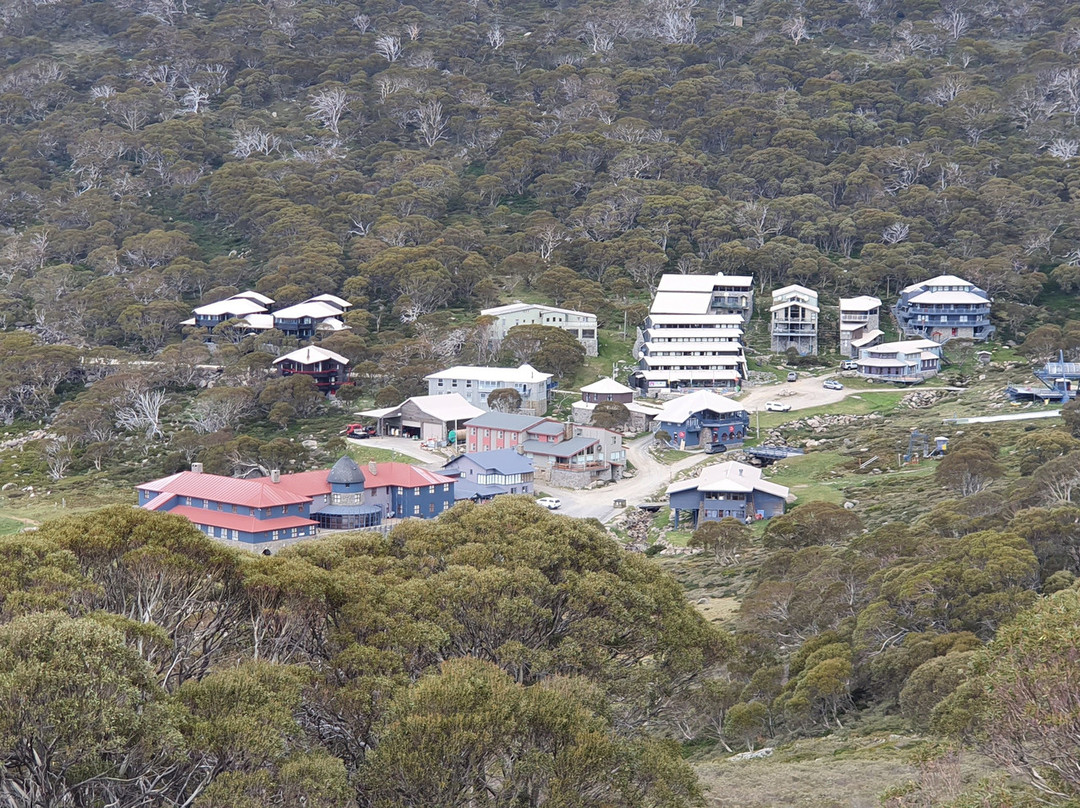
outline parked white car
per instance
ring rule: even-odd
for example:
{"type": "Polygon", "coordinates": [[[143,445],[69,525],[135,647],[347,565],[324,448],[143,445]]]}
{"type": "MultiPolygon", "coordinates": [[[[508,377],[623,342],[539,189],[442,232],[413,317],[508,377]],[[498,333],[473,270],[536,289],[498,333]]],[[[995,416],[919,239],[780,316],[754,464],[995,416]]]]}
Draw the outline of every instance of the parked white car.
{"type": "Polygon", "coordinates": [[[537,504],[550,510],[555,510],[561,508],[561,499],[554,497],[544,497],[536,500],[537,504]]]}
{"type": "Polygon", "coordinates": [[[782,402],[774,401],[765,402],[765,410],[771,412],[787,412],[791,410],[791,406],[782,402]]]}

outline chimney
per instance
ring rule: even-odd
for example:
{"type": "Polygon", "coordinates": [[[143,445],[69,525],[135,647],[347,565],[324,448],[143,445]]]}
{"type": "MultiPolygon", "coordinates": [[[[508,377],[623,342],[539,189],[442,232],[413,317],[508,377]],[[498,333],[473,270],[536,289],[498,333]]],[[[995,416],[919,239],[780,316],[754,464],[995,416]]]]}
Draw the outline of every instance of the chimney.
{"type": "Polygon", "coordinates": [[[193,462],[191,465],[191,472],[194,473],[199,474],[203,473],[203,464],[200,462],[193,462]]]}
{"type": "Polygon", "coordinates": [[[272,483],[276,484],[280,482],[281,473],[279,469],[272,469],[270,473],[270,479],[272,483]]]}
{"type": "Polygon", "coordinates": [[[368,461],[368,471],[372,476],[376,476],[378,472],[377,468],[377,464],[374,460],[368,461]]]}

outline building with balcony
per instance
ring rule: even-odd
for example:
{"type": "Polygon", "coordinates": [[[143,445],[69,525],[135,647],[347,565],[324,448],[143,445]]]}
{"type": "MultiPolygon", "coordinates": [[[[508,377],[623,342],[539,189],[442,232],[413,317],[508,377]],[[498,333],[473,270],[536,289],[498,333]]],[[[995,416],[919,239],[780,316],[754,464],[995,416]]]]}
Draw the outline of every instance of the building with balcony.
{"type": "Polygon", "coordinates": [[[671,445],[680,448],[692,448],[720,444],[729,447],[741,445],[749,428],[750,416],[742,404],[710,391],[700,390],[668,401],[653,420],[654,431],[663,430],[671,436],[671,445]]]}
{"type": "Polygon", "coordinates": [[[540,325],[559,328],[569,333],[583,345],[587,356],[597,356],[598,348],[597,315],[590,313],[536,304],[529,304],[518,301],[512,304],[482,310],[480,315],[494,317],[494,341],[501,343],[510,329],[520,325],[540,325]]]}
{"type": "Polygon", "coordinates": [[[457,366],[425,376],[429,384],[428,395],[437,395],[445,393],[457,393],[471,404],[484,410],[489,410],[488,397],[495,389],[510,388],[515,390],[522,396],[520,411],[541,417],[547,412],[550,390],[553,386],[551,373],[542,373],[527,363],[515,368],[500,368],[477,366],[457,366]]]}
{"type": "Polygon", "coordinates": [[[951,339],[983,341],[991,337],[995,330],[990,320],[992,302],[987,292],[956,276],[944,275],[906,287],[893,309],[899,328],[904,335],[927,338],[943,344],[951,339]]]}
{"type": "MultiPolygon", "coordinates": [[[[272,327],[289,336],[303,340],[313,338],[317,333],[326,334],[347,329],[341,318],[351,304],[332,295],[319,295],[300,303],[277,310],[272,315],[272,327]]],[[[254,321],[249,324],[256,329],[260,327],[262,321],[254,321]]]]}
{"type": "Polygon", "coordinates": [[[533,494],[535,470],[531,460],[511,448],[491,451],[464,453],[451,459],[444,464],[441,473],[457,478],[456,495],[458,500],[471,499],[475,501],[485,500],[499,494],[533,494]]]}
{"type": "Polygon", "coordinates": [[[861,349],[859,357],[856,361],[859,375],[870,380],[910,384],[916,384],[935,375],[940,371],[943,349],[939,342],[928,339],[917,339],[880,344],[861,349]]]}
{"type": "Polygon", "coordinates": [[[730,461],[709,466],[695,479],[673,483],[666,490],[671,511],[674,515],[676,528],[688,519],[694,529],[706,522],[732,518],[745,522],[769,518],[783,514],[790,492],[788,488],[762,479],[762,469],[741,463],[730,461]]]}
{"type": "Polygon", "coordinates": [[[275,359],[273,363],[281,375],[286,377],[296,374],[308,376],[314,380],[320,392],[332,395],[348,378],[348,359],[334,352],[315,346],[308,346],[291,352],[275,359]]]}
{"type": "Polygon", "coordinates": [[[628,426],[632,431],[639,432],[648,429],[653,419],[660,412],[659,408],[634,401],[635,390],[609,378],[605,378],[581,388],[582,400],[572,403],[572,421],[576,424],[591,424],[593,412],[598,404],[609,402],[619,403],[626,407],[630,415],[628,426]]]}
{"type": "Polygon", "coordinates": [[[199,306],[194,308],[192,317],[183,321],[182,325],[199,327],[211,329],[229,320],[242,319],[252,315],[265,314],[274,301],[270,298],[253,291],[246,291],[216,302],[199,306]]]}
{"type": "Polygon", "coordinates": [[[639,368],[631,375],[631,383],[645,393],[699,389],[734,389],[740,386],[747,373],[742,341],[743,329],[753,309],[752,277],[747,276],[717,275],[663,275],[644,325],[634,346],[639,368]]]}
{"type": "Polygon", "coordinates": [[[871,347],[880,342],[884,332],[880,329],[880,310],[883,303],[878,298],[864,295],[852,298],[841,298],[839,308],[840,352],[842,356],[853,358],[858,356],[860,349],[871,347]]]}
{"type": "Polygon", "coordinates": [[[820,312],[817,292],[799,285],[789,285],[776,290],[772,293],[771,320],[771,350],[779,354],[793,348],[802,356],[818,354],[818,320],[820,312]]]}
{"type": "Polygon", "coordinates": [[[565,437],[566,429],[565,425],[553,419],[521,414],[492,412],[482,413],[466,422],[466,450],[470,453],[504,449],[514,450],[527,440],[551,441],[560,440],[565,437]]]}

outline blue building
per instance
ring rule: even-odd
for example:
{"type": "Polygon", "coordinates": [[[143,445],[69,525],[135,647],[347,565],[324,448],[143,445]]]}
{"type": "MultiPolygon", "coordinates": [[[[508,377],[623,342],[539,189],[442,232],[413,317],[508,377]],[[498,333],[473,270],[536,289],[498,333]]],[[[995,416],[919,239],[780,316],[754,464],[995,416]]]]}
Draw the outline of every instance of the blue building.
{"type": "Polygon", "coordinates": [[[783,514],[789,494],[789,488],[761,479],[762,469],[741,463],[730,461],[709,466],[695,479],[674,483],[667,488],[669,505],[675,517],[675,527],[688,518],[694,529],[705,522],[733,518],[743,521],[766,519],[783,514]]]}
{"type": "Polygon", "coordinates": [[[749,427],[750,415],[741,404],[711,391],[701,390],[678,397],[667,402],[653,420],[654,431],[665,430],[671,437],[671,443],[675,446],[695,447],[721,444],[728,447],[741,445],[749,427]]]}
{"type": "MultiPolygon", "coordinates": [[[[512,449],[495,450],[465,453],[452,458],[443,467],[443,472],[448,475],[459,475],[459,487],[462,481],[482,486],[489,486],[498,494],[532,494],[534,489],[534,465],[530,459],[512,449]]],[[[482,497],[485,492],[477,491],[482,497]]]]}
{"type": "Polygon", "coordinates": [[[904,288],[894,310],[899,327],[906,336],[923,337],[942,344],[953,338],[980,341],[990,338],[996,329],[990,322],[991,301],[987,292],[956,276],[944,275],[904,288]]]}
{"type": "Polygon", "coordinates": [[[196,307],[193,311],[193,317],[183,322],[182,325],[192,325],[210,329],[228,320],[241,319],[254,315],[264,314],[274,302],[271,298],[252,291],[247,291],[222,300],[196,307]]]}
{"type": "Polygon", "coordinates": [[[282,475],[274,470],[268,478],[240,479],[203,473],[201,464],[195,463],[190,470],[137,486],[138,507],[182,515],[211,537],[255,546],[316,535],[317,529],[342,530],[376,527],[393,518],[433,518],[455,504],[454,478],[402,463],[371,463],[363,470],[349,457],[341,457],[332,469],[282,475]]]}

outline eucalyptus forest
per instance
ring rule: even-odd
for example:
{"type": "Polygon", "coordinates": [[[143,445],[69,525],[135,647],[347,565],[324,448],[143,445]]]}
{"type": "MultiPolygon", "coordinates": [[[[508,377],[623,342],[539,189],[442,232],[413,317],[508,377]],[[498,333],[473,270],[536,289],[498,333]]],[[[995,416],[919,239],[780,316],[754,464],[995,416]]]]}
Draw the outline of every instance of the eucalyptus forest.
{"type": "MultiPolygon", "coordinates": [[[[883,480],[864,501],[808,497],[764,527],[726,520],[694,531],[688,561],[628,552],[602,523],[552,514],[519,495],[459,505],[435,521],[405,520],[391,532],[320,537],[263,558],[212,541],[183,518],[132,509],[131,485],[200,464],[215,474],[326,467],[346,448],[338,433],[356,405],[388,406],[427,391],[424,375],[456,364],[533,364],[570,390],[631,362],[633,339],[663,273],[752,274],[762,319],[771,289],[802,283],[833,307],[840,296],[875,295],[891,304],[902,287],[935,275],[958,274],[992,295],[996,357],[1024,371],[1058,356],[1080,362],[1080,4],[1042,0],[206,0],[0,0],[0,515],[31,513],[34,530],[0,535],[0,805],[24,808],[321,806],[327,808],[670,808],[738,805],[741,752],[842,771],[851,750],[827,753],[829,739],[873,738],[880,772],[901,758],[906,779],[884,781],[872,804],[888,808],[1023,808],[1080,805],[1080,406],[1067,404],[1054,422],[963,430],[931,472],[883,480]],[[331,402],[304,376],[277,377],[272,360],[300,343],[275,329],[253,333],[227,321],[207,335],[184,323],[194,308],[252,289],[286,305],[329,293],[350,301],[344,329],[317,342],[350,360],[351,383],[331,402]],[[560,335],[530,332],[496,345],[481,309],[520,299],[597,313],[601,356],[591,364],[560,335]],[[686,594],[703,579],[733,595],[731,614],[708,619],[686,594]]],[[[811,434],[847,464],[825,474],[868,480],[856,447],[887,459],[919,422],[897,414],[811,434]]],[[[977,377],[969,347],[954,347],[948,407],[970,383],[988,401],[1001,361],[977,377]]],[[[838,785],[820,793],[801,786],[753,806],[862,807],[838,785]]],[[[768,337],[751,322],[747,352],[764,366],[768,337]]],[[[838,349],[832,322],[821,353],[838,349]]]]}

